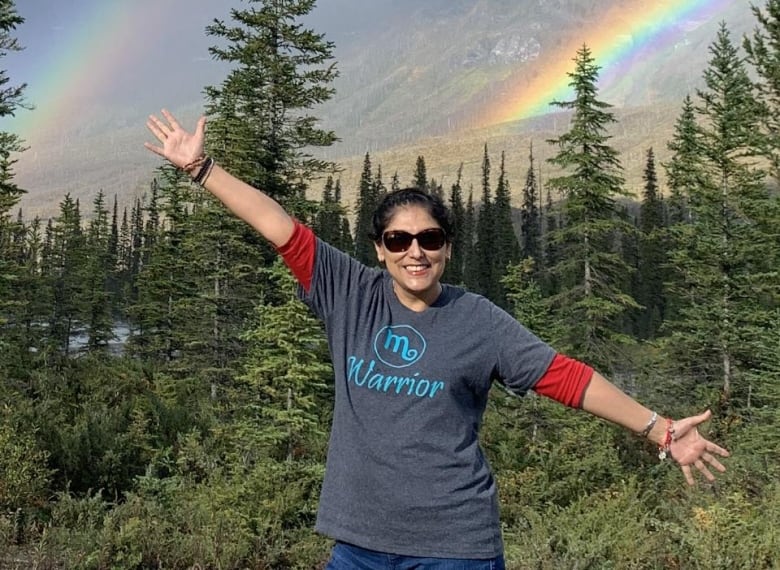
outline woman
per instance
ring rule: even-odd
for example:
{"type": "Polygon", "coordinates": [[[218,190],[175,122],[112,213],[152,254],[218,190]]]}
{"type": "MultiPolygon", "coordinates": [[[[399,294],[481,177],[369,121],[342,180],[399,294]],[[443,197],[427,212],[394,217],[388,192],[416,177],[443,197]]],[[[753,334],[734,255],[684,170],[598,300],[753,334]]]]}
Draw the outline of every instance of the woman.
{"type": "Polygon", "coordinates": [[[662,457],[669,455],[680,464],[688,484],[693,484],[692,467],[709,480],[715,479],[708,468],[726,470],[714,455],[728,456],[728,451],[702,438],[695,427],[710,418],[709,412],[673,422],[640,405],[586,365],[559,354],[486,299],[440,281],[451,252],[452,225],[447,209],[438,198],[412,188],[389,193],[374,213],[372,238],[384,271],[369,268],[316,238],[311,230],[292,219],[274,200],[227,173],[203,155],[205,118],[199,119],[194,133],[186,132],[165,109],[162,119],[152,115],[146,125],[163,146],[145,145],[185,171],[275,246],[300,282],[300,296],[325,323],[336,379],[334,417],[316,529],[336,540],[328,568],[399,568],[462,569],[504,568],[496,489],[493,477],[479,447],[477,435],[493,378],[521,395],[529,389],[623,426],[657,443],[662,457]]]}

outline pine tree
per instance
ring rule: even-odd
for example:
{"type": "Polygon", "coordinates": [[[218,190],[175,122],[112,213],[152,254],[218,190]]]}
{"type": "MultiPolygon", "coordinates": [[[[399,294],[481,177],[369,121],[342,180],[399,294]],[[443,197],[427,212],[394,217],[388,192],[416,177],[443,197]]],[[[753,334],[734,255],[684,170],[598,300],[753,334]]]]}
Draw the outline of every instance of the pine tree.
{"type": "Polygon", "coordinates": [[[250,446],[260,445],[265,453],[274,459],[290,461],[313,456],[312,443],[325,440],[325,432],[322,427],[322,411],[330,398],[326,382],[332,374],[332,368],[327,362],[327,341],[320,324],[294,295],[294,281],[279,260],[269,271],[275,289],[283,293],[284,302],[260,303],[255,312],[255,324],[244,336],[250,347],[244,363],[244,373],[238,377],[237,389],[241,394],[234,399],[240,402],[246,436],[250,446]]]}
{"type": "Polygon", "coordinates": [[[375,193],[375,186],[372,180],[371,161],[369,153],[365,154],[359,185],[356,207],[355,235],[354,240],[355,247],[354,256],[360,262],[370,266],[377,265],[376,254],[372,243],[368,236],[371,231],[373,213],[378,202],[375,193]]]}
{"type": "Polygon", "coordinates": [[[523,198],[521,208],[521,255],[523,259],[531,258],[534,262],[534,271],[538,272],[542,260],[541,241],[541,219],[539,203],[540,193],[536,176],[533,149],[533,144],[531,144],[529,155],[529,167],[527,171],[525,184],[523,190],[523,198]]]}
{"type": "Polygon", "coordinates": [[[414,178],[413,176],[412,186],[424,191],[429,191],[429,185],[426,165],[424,157],[420,155],[416,160],[414,178]]]}
{"type": "Polygon", "coordinates": [[[495,226],[494,259],[494,274],[497,281],[496,294],[499,305],[506,306],[506,297],[501,279],[506,272],[509,265],[517,264],[520,260],[520,245],[515,231],[512,217],[510,185],[506,174],[505,159],[505,152],[502,151],[498,178],[492,212],[495,226]]]}
{"type": "Polygon", "coordinates": [[[628,195],[623,187],[622,169],[616,150],[609,146],[608,126],[616,121],[609,105],[597,99],[598,68],[588,47],[584,46],[577,51],[574,70],[569,75],[575,98],[571,101],[553,103],[558,107],[573,111],[570,131],[549,142],[557,147],[558,153],[549,161],[570,173],[550,180],[548,186],[561,192],[564,197],[565,227],[559,229],[562,248],[562,259],[552,270],[560,280],[561,291],[551,299],[567,329],[563,350],[576,357],[584,358],[598,367],[609,371],[625,357],[619,348],[631,340],[619,330],[626,312],[637,307],[636,302],[619,286],[630,269],[615,250],[614,238],[632,229],[617,216],[615,201],[617,197],[628,195]]]}
{"type": "MultiPolygon", "coordinates": [[[[5,328],[16,326],[19,306],[15,292],[19,290],[15,285],[23,273],[23,268],[14,257],[11,251],[13,235],[20,230],[19,222],[12,219],[11,213],[24,191],[15,184],[13,167],[16,161],[14,155],[23,151],[24,147],[21,138],[12,133],[0,131],[0,354],[8,356],[11,349],[6,340],[5,328]]],[[[1,0],[0,5],[0,58],[11,52],[21,51],[21,47],[12,34],[25,21],[16,11],[14,2],[10,0],[1,0]]],[[[12,86],[5,70],[0,70],[0,118],[15,115],[16,111],[24,106],[23,96],[25,85],[12,86]]],[[[9,358],[0,357],[0,371],[9,358]]]]}
{"type": "Polygon", "coordinates": [[[544,220],[545,230],[543,234],[544,271],[541,281],[542,290],[545,297],[550,297],[559,291],[558,279],[552,269],[556,267],[560,261],[560,250],[559,241],[561,238],[558,231],[560,226],[558,210],[553,203],[551,190],[548,188],[544,209],[544,220]]]}
{"type": "Polygon", "coordinates": [[[656,335],[665,317],[666,301],[664,287],[664,277],[666,269],[666,245],[663,235],[665,227],[663,202],[659,192],[654,152],[651,147],[647,152],[647,158],[643,179],[645,184],[639,216],[639,266],[638,270],[639,284],[637,299],[643,307],[638,324],[638,333],[641,338],[651,338],[656,335]]]}
{"type": "MultiPolygon", "coordinates": [[[[230,65],[230,71],[220,85],[206,87],[206,114],[210,118],[205,150],[231,173],[279,201],[289,212],[305,222],[316,208],[304,198],[305,187],[315,175],[332,170],[332,163],[313,157],[313,148],[333,144],[336,135],[320,128],[310,109],[332,97],[336,69],[331,61],[333,44],[301,23],[314,7],[314,0],[247,0],[244,8],[231,10],[231,21],[215,20],[205,31],[216,43],[209,51],[215,59],[230,65]]],[[[233,216],[208,195],[193,196],[193,210],[187,221],[195,230],[187,234],[183,250],[190,257],[192,273],[198,277],[197,294],[189,298],[191,317],[184,341],[180,366],[196,371],[211,383],[212,393],[219,398],[219,387],[227,386],[246,347],[240,336],[258,296],[269,285],[261,270],[275,259],[276,253],[254,230],[233,216]]]]}
{"type": "Polygon", "coordinates": [[[313,107],[330,99],[334,91],[331,84],[338,74],[332,61],[333,43],[300,23],[314,8],[315,0],[247,0],[248,8],[231,10],[231,22],[216,20],[207,27],[207,35],[217,38],[219,44],[209,49],[215,59],[234,65],[220,87],[206,87],[213,145],[208,148],[232,173],[285,204],[287,199],[295,197],[299,185],[297,181],[311,179],[314,174],[332,170],[332,163],[312,157],[311,148],[331,145],[336,139],[334,133],[317,127],[318,119],[307,112],[313,107]]]}
{"type": "Polygon", "coordinates": [[[452,245],[452,253],[451,258],[446,267],[444,276],[444,280],[451,283],[458,284],[463,283],[463,277],[466,249],[464,240],[465,224],[465,218],[466,214],[463,199],[463,194],[461,185],[462,181],[462,174],[463,166],[462,162],[458,169],[456,182],[452,185],[449,200],[449,204],[453,219],[454,235],[450,237],[452,245]]]}
{"type": "Polygon", "coordinates": [[[52,273],[48,276],[52,283],[53,303],[49,320],[50,344],[53,349],[66,356],[70,354],[72,337],[82,332],[87,309],[84,296],[83,277],[86,265],[86,254],[85,239],[81,225],[81,214],[78,200],[74,200],[67,193],[60,205],[60,214],[54,219],[50,265],[46,268],[52,273]]]}
{"type": "Polygon", "coordinates": [[[747,54],[747,62],[753,66],[757,75],[754,87],[757,93],[756,99],[762,106],[761,120],[765,137],[760,148],[770,161],[772,175],[776,182],[780,181],[780,0],[767,0],[763,9],[754,5],[752,11],[759,25],[751,35],[744,38],[743,45],[747,54]]]}
{"type": "Polygon", "coordinates": [[[109,341],[115,338],[113,331],[112,306],[109,288],[109,278],[112,271],[109,248],[110,238],[110,228],[108,220],[108,211],[105,206],[102,189],[94,199],[92,215],[85,238],[85,246],[86,262],[83,272],[84,279],[82,292],[87,312],[84,317],[88,340],[86,348],[90,351],[105,350],[109,341]]]}
{"type": "Polygon", "coordinates": [[[758,343],[769,321],[767,301],[762,297],[771,295],[778,258],[778,249],[770,216],[774,203],[764,183],[765,174],[754,157],[759,141],[761,106],[753,97],[751,82],[742,58],[731,41],[728,29],[723,23],[710,50],[711,58],[704,74],[705,89],[698,91],[700,103],[695,109],[701,117],[699,166],[700,184],[689,187],[691,223],[677,227],[675,247],[671,253],[673,264],[680,273],[680,288],[675,292],[684,302],[670,327],[673,333],[667,346],[675,360],[699,386],[718,390],[722,402],[730,403],[735,391],[742,404],[748,390],[743,383],[746,371],[757,364],[751,347],[758,343]]]}
{"type": "Polygon", "coordinates": [[[690,218],[688,207],[688,198],[691,192],[705,184],[699,162],[702,154],[700,131],[696,118],[695,108],[691,97],[687,96],[684,100],[681,113],[677,120],[672,140],[667,145],[669,150],[673,153],[670,161],[664,165],[670,190],[669,209],[669,224],[673,225],[688,222],[690,218]]]}
{"type": "Polygon", "coordinates": [[[482,195],[476,222],[475,242],[476,264],[474,268],[476,275],[478,287],[476,291],[495,302],[499,302],[499,284],[497,278],[495,255],[496,239],[496,221],[494,215],[494,207],[490,182],[491,165],[487,145],[485,143],[482,164],[482,195]]]}
{"type": "Polygon", "coordinates": [[[473,195],[473,188],[470,187],[465,212],[464,219],[462,243],[464,259],[463,281],[466,288],[473,292],[478,292],[480,285],[478,254],[476,248],[476,231],[477,223],[473,195]]]}

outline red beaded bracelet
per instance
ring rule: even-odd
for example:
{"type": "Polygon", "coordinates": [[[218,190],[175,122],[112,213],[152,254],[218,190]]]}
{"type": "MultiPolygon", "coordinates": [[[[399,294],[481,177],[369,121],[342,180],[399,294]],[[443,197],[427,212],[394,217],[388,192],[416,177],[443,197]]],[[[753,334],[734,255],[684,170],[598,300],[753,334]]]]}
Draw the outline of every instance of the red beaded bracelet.
{"type": "Polygon", "coordinates": [[[663,441],[658,445],[659,451],[658,456],[661,461],[665,460],[667,456],[671,456],[670,450],[670,446],[673,440],[674,430],[673,424],[674,424],[673,420],[669,418],[667,421],[667,425],[666,430],[663,441]]]}

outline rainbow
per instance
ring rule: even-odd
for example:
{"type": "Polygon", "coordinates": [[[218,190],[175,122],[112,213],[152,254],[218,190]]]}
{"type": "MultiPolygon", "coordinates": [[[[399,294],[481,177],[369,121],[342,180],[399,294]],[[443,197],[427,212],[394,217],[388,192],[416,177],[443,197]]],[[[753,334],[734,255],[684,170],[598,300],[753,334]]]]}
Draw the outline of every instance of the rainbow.
{"type": "Polygon", "coordinates": [[[574,57],[583,44],[587,45],[600,69],[600,85],[626,77],[630,67],[642,53],[650,53],[673,46],[680,39],[679,26],[682,22],[711,19],[729,5],[734,0],[630,0],[609,11],[599,19],[599,24],[585,29],[564,46],[536,62],[535,69],[540,70],[538,75],[531,79],[518,73],[509,79],[501,91],[507,94],[489,108],[477,122],[485,126],[529,118],[547,113],[555,109],[549,104],[554,100],[569,100],[572,96],[568,74],[574,70],[574,57]]]}
{"type": "MultiPolygon", "coordinates": [[[[19,110],[5,128],[20,135],[27,143],[40,137],[55,135],[65,120],[78,122],[90,103],[96,101],[118,77],[132,68],[132,63],[159,45],[148,40],[148,33],[158,26],[159,18],[163,17],[163,8],[169,1],[159,2],[156,12],[138,9],[135,2],[95,0],[82,9],[82,14],[71,19],[81,24],[63,32],[67,35],[60,41],[52,42],[45,56],[32,63],[26,78],[25,101],[35,107],[34,111],[19,110]]],[[[18,10],[24,18],[24,10],[18,10]]]]}

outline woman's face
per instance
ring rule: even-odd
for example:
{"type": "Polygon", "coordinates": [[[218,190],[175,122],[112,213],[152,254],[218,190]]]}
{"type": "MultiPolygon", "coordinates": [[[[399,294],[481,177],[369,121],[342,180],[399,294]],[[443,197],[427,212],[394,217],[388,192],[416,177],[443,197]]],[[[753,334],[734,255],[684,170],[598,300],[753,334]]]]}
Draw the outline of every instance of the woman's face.
{"type": "MultiPolygon", "coordinates": [[[[405,251],[394,252],[388,249],[384,239],[375,245],[379,261],[384,263],[394,282],[394,290],[402,304],[413,310],[421,310],[435,302],[441,292],[440,279],[444,271],[446,262],[451,253],[451,244],[445,242],[439,249],[424,249],[419,245],[421,240],[425,246],[433,248],[436,244],[436,231],[427,233],[426,237],[435,239],[413,239],[405,251]]],[[[441,230],[440,226],[424,207],[409,205],[396,208],[383,234],[390,232],[404,232],[415,235],[426,230],[441,230]]]]}

